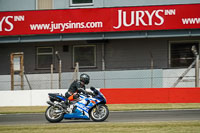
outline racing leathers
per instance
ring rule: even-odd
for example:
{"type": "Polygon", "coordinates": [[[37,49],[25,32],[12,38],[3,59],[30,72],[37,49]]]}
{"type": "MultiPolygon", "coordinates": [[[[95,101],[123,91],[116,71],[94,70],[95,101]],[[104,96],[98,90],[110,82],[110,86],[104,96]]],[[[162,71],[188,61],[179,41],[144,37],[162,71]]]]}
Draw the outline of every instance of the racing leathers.
{"type": "Polygon", "coordinates": [[[87,91],[85,91],[85,87],[84,83],[79,82],[81,81],[75,80],[70,86],[68,91],[65,93],[65,97],[70,101],[72,101],[78,98],[79,97],[79,93],[83,92],[81,93],[86,94],[87,94],[87,91]]]}

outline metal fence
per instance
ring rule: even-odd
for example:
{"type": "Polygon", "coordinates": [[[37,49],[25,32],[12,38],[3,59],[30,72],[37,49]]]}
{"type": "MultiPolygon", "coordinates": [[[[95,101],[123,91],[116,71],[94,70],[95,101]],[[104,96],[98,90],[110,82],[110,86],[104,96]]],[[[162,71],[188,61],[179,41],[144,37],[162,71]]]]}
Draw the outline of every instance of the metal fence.
{"type": "MultiPolygon", "coordinates": [[[[172,87],[174,84],[182,75],[187,69],[188,68],[184,69],[155,69],[131,70],[109,71],[86,72],[83,73],[87,73],[90,77],[91,78],[90,83],[87,87],[93,86],[99,88],[159,88],[172,87]]],[[[51,89],[68,89],[70,85],[74,79],[74,72],[67,72],[61,74],[61,79],[59,82],[59,73],[50,74],[28,74],[27,76],[27,80],[24,76],[24,81],[23,88],[24,90],[28,90],[32,89],[34,90],[51,89]],[[29,85],[28,83],[29,80],[29,85]],[[60,82],[60,87],[59,85],[60,82]]],[[[195,87],[195,68],[192,68],[181,80],[177,85],[176,87],[195,87]]],[[[0,90],[10,90],[11,86],[10,75],[4,75],[0,76],[0,90]]],[[[14,86],[14,90],[20,90],[22,89],[20,85],[21,81],[19,76],[15,74],[15,84],[19,86],[14,86]]],[[[79,76],[82,72],[77,72],[75,73],[79,76]]]]}

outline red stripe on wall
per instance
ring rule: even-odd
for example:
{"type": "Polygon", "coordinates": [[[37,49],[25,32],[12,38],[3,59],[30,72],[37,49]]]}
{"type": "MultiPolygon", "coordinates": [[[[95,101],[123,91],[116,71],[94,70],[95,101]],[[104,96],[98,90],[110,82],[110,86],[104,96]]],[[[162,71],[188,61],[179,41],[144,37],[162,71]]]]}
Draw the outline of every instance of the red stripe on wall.
{"type": "Polygon", "coordinates": [[[169,95],[170,99],[169,99],[170,101],[168,102],[173,103],[200,103],[200,88],[171,88],[169,89],[170,91],[169,95]]]}
{"type": "Polygon", "coordinates": [[[200,88],[118,88],[112,88],[106,89],[104,88],[100,90],[105,96],[108,104],[122,104],[141,103],[200,103],[200,88]]]}

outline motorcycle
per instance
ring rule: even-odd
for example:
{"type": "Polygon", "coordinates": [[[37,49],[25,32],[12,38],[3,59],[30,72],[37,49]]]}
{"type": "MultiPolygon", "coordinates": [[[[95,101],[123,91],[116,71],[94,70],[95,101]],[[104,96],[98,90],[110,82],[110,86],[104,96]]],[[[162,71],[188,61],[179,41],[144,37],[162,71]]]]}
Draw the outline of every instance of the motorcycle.
{"type": "Polygon", "coordinates": [[[54,123],[62,121],[64,119],[84,119],[88,120],[92,119],[93,121],[98,122],[105,121],[109,115],[109,111],[107,106],[105,105],[106,103],[106,99],[102,93],[93,87],[90,88],[94,95],[80,94],[79,98],[75,101],[70,101],[69,105],[66,108],[66,104],[64,107],[64,103],[67,99],[61,94],[61,95],[57,93],[50,93],[48,94],[50,99],[51,100],[46,102],[50,105],[49,106],[46,110],[45,115],[46,118],[49,122],[54,123]]]}

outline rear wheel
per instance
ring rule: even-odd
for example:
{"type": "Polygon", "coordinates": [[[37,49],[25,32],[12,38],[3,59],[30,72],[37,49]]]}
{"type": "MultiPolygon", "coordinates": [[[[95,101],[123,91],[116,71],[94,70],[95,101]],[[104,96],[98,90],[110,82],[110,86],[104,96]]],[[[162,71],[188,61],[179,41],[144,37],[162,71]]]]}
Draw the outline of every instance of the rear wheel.
{"type": "Polygon", "coordinates": [[[90,111],[90,117],[93,121],[100,122],[106,120],[109,114],[109,112],[108,107],[104,104],[100,104],[95,107],[91,109],[93,110],[90,111]]]}
{"type": "Polygon", "coordinates": [[[64,115],[62,111],[59,107],[50,106],[46,109],[45,116],[46,118],[49,122],[54,123],[59,122],[63,120],[64,115]]]}

